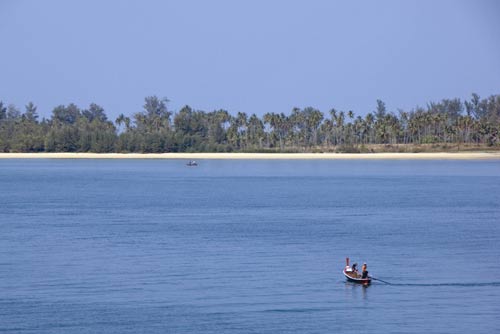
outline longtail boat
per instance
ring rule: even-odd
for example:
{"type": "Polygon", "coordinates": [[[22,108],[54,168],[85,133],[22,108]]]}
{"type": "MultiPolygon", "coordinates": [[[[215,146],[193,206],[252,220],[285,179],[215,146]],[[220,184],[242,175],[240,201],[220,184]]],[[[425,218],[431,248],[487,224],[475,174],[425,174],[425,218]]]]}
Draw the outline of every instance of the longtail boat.
{"type": "Polygon", "coordinates": [[[343,273],[347,280],[347,281],[361,284],[366,285],[370,284],[372,279],[370,276],[368,276],[364,278],[363,279],[362,274],[359,273],[356,268],[353,269],[349,264],[349,258],[346,258],[346,265],[343,270],[343,273]]]}

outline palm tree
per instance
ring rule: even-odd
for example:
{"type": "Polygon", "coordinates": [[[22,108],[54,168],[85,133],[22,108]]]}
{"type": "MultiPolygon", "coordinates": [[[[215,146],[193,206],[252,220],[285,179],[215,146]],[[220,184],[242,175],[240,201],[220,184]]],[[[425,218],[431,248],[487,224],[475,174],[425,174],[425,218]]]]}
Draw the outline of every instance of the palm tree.
{"type": "Polygon", "coordinates": [[[127,133],[130,129],[131,119],[129,117],[125,117],[124,120],[125,125],[127,133]]]}
{"type": "Polygon", "coordinates": [[[119,128],[122,124],[123,124],[124,120],[125,117],[123,113],[121,114],[116,118],[115,122],[119,128]]]}
{"type": "Polygon", "coordinates": [[[351,110],[349,110],[347,114],[348,114],[349,119],[352,120],[354,117],[354,112],[351,110]]]}
{"type": "Polygon", "coordinates": [[[298,143],[305,141],[304,140],[304,130],[305,124],[304,115],[300,108],[295,107],[292,110],[291,114],[289,118],[291,133],[291,137],[293,138],[293,146],[296,147],[303,146],[298,143]]]}
{"type": "Polygon", "coordinates": [[[235,121],[237,128],[237,132],[240,144],[240,147],[244,149],[247,146],[248,142],[248,117],[246,113],[242,112],[238,112],[235,121]]]}
{"type": "Polygon", "coordinates": [[[407,144],[408,142],[408,128],[409,116],[408,112],[402,111],[404,110],[399,110],[399,113],[400,117],[399,117],[401,125],[402,132],[403,138],[403,144],[407,144]]]}
{"type": "Polygon", "coordinates": [[[333,145],[337,145],[337,126],[336,128],[337,120],[337,110],[333,108],[329,111],[331,118],[331,129],[332,143],[333,145]]]}
{"type": "Polygon", "coordinates": [[[310,107],[304,109],[304,114],[306,121],[307,130],[309,139],[308,144],[313,146],[317,144],[317,140],[318,130],[321,123],[324,117],[323,113],[317,109],[310,107]]]}
{"type": "Polygon", "coordinates": [[[372,113],[368,113],[365,118],[365,123],[367,128],[368,138],[368,143],[375,143],[374,132],[374,127],[375,119],[372,113]]]}
{"type": "Polygon", "coordinates": [[[264,125],[262,121],[254,114],[253,114],[249,117],[248,122],[248,127],[247,129],[249,141],[254,147],[255,148],[259,148],[260,150],[263,146],[262,142],[265,136],[264,127],[264,125]]]}
{"type": "Polygon", "coordinates": [[[340,111],[337,118],[337,130],[340,135],[339,137],[339,141],[341,144],[345,142],[344,125],[345,117],[345,113],[342,111],[340,111]]]}

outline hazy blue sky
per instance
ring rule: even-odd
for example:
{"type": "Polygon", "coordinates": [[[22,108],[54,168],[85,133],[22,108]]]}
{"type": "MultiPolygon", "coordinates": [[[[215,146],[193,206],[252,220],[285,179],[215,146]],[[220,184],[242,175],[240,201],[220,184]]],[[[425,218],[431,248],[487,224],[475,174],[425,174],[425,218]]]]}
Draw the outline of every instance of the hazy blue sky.
{"type": "Polygon", "coordinates": [[[46,0],[42,1],[0,0],[0,100],[22,107],[31,100],[37,105],[42,116],[49,117],[55,105],[73,102],[84,108],[92,102],[102,105],[112,120],[121,112],[128,115],[141,110],[145,96],[156,95],[170,98],[170,108],[175,111],[186,104],[207,111],[223,108],[234,114],[239,111],[261,115],[266,112],[289,112],[294,107],[314,106],[326,112],[332,107],[361,114],[374,110],[376,98],[384,100],[390,110],[407,109],[446,97],[468,98],[473,91],[483,96],[500,93],[500,1],[465,1],[418,0],[414,1],[260,1],[211,0],[143,1],[46,0]]]}

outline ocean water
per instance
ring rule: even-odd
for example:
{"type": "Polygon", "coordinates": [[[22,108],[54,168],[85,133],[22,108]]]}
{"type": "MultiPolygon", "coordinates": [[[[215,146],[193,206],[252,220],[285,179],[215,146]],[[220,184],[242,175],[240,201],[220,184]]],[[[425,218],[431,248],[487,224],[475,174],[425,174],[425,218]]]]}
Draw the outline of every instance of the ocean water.
{"type": "Polygon", "coordinates": [[[183,160],[1,160],[0,165],[0,332],[11,333],[283,333],[496,333],[500,327],[500,161],[293,161],[201,160],[198,167],[187,167],[183,160]],[[341,272],[347,256],[360,264],[366,261],[371,275],[382,280],[365,287],[345,282],[341,272]]]}

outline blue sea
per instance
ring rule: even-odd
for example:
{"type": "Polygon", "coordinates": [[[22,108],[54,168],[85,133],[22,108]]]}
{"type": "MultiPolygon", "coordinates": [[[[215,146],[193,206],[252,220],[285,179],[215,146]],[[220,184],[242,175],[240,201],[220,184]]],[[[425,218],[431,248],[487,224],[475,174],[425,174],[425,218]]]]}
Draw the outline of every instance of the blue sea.
{"type": "Polygon", "coordinates": [[[187,167],[183,160],[14,160],[0,160],[0,332],[19,333],[370,333],[498,333],[500,326],[500,160],[478,161],[410,161],[380,160],[376,161],[200,160],[198,167],[187,167]],[[367,287],[345,282],[342,273],[346,256],[360,265],[366,261],[370,275],[381,280],[367,287]]]}

